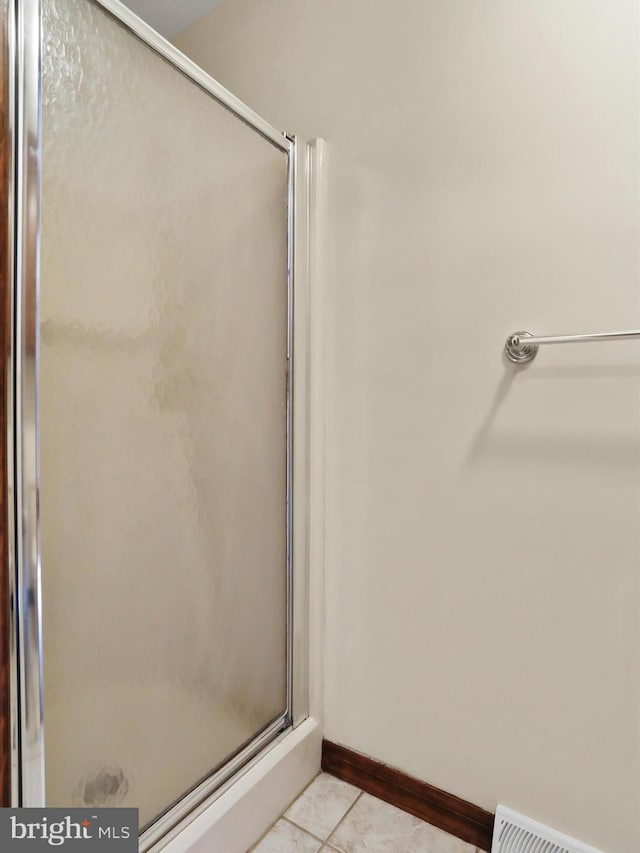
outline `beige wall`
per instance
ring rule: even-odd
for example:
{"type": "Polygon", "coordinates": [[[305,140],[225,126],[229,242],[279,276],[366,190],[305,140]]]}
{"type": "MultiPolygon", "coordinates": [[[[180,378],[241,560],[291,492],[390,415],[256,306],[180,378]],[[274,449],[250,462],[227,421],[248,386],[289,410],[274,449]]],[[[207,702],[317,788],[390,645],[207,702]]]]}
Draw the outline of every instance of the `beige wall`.
{"type": "Polygon", "coordinates": [[[542,334],[638,327],[638,9],[633,0],[491,0],[482,4],[468,0],[229,0],[179,38],[177,43],[241,98],[282,129],[329,139],[327,326],[327,597],[326,735],[492,810],[499,800],[608,851],[635,853],[640,849],[639,795],[640,347],[635,343],[549,348],[526,370],[516,374],[500,361],[505,335],[522,327],[542,334]]]}

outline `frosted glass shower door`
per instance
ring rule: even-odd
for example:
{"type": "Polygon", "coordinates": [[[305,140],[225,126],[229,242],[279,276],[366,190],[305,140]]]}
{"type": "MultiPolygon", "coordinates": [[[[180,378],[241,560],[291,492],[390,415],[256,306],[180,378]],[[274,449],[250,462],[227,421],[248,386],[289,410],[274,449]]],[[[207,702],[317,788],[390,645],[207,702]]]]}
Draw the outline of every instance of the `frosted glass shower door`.
{"type": "Polygon", "coordinates": [[[147,825],[271,724],[288,721],[287,614],[288,141],[275,144],[197,85],[99,5],[87,0],[45,0],[43,7],[42,177],[39,401],[44,670],[45,772],[47,805],[139,806],[141,825],[147,825]]]}

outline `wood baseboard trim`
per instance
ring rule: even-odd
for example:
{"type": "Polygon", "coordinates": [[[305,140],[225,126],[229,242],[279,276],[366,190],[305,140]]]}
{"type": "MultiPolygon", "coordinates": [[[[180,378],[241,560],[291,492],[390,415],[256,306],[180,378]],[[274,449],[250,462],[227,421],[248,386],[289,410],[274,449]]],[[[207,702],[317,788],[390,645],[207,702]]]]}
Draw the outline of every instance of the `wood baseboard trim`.
{"type": "Polygon", "coordinates": [[[375,760],[338,744],[324,740],[322,750],[322,769],[343,780],[351,783],[364,791],[416,816],[445,831],[485,851],[491,851],[494,815],[475,805],[375,760]]]}

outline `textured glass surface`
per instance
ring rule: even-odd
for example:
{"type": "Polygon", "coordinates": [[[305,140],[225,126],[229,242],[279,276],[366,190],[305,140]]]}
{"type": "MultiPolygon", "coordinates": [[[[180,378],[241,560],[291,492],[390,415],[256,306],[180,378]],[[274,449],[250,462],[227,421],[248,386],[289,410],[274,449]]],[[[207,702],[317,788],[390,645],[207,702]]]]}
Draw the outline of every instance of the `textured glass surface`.
{"type": "Polygon", "coordinates": [[[46,788],[48,805],[138,805],[142,824],[148,823],[285,709],[286,591],[286,155],[239,120],[88,0],[45,0],[44,7],[40,424],[46,755],[46,788]]]}

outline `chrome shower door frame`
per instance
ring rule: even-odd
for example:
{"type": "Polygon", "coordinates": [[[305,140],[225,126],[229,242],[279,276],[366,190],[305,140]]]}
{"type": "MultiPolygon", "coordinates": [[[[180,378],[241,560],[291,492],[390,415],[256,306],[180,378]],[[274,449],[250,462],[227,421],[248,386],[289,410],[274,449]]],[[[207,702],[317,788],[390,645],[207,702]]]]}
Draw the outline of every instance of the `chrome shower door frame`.
{"type": "Polygon", "coordinates": [[[40,8],[38,0],[14,0],[14,86],[14,128],[13,151],[14,175],[13,223],[14,230],[13,333],[12,362],[13,392],[9,420],[13,422],[13,481],[9,486],[14,495],[8,510],[13,510],[15,593],[13,597],[11,617],[15,655],[13,665],[17,687],[14,712],[16,735],[13,745],[13,763],[17,767],[11,799],[16,806],[44,805],[44,747],[39,516],[38,426],[37,395],[39,263],[40,243],[40,8]]]}
{"type": "MultiPolygon", "coordinates": [[[[7,418],[14,431],[7,438],[13,460],[9,459],[9,532],[14,538],[9,569],[16,588],[11,590],[12,677],[12,806],[33,807],[45,806],[45,763],[41,580],[39,524],[38,400],[41,94],[41,0],[10,0],[11,19],[9,29],[10,88],[14,93],[12,140],[14,193],[10,220],[13,224],[13,342],[8,373],[13,383],[7,418]]],[[[308,717],[307,650],[308,481],[307,346],[307,287],[306,236],[307,221],[306,148],[297,138],[280,132],[235,97],[117,0],[87,0],[103,7],[136,37],[255,131],[288,156],[287,393],[287,495],[286,499],[287,581],[286,710],[208,778],[157,819],[141,836],[141,850],[149,849],[251,761],[276,738],[308,717]],[[294,375],[294,349],[300,369],[294,375]]]]}

